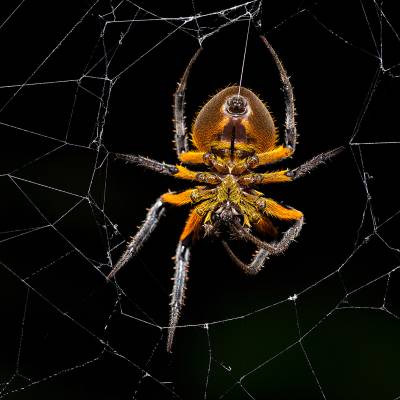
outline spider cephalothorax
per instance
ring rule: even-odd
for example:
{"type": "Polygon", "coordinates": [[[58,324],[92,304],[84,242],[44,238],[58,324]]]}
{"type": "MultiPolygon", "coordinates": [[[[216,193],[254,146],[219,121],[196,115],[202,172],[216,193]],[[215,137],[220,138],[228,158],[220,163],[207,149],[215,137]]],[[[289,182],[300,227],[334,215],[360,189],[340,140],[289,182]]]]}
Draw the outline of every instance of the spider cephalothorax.
{"type": "Polygon", "coordinates": [[[162,195],[149,210],[145,221],[136,234],[129,242],[127,248],[109,274],[110,279],[136,253],[155,228],[168,203],[177,206],[189,205],[193,206],[179,241],[175,258],[175,274],[172,295],[167,351],[171,350],[174,334],[183,302],[190,257],[190,247],[194,240],[205,235],[215,235],[221,238],[222,243],[230,256],[243,271],[249,274],[258,274],[269,256],[282,253],[298,235],[303,224],[303,215],[301,211],[283,206],[254,188],[267,184],[292,181],[302,176],[339,152],[340,148],[318,155],[295,169],[282,169],[268,172],[256,171],[259,167],[270,165],[289,157],[294,153],[297,139],[293,91],[286,72],[279,58],[265,37],[260,36],[271,54],[278,68],[285,96],[286,110],[286,119],[283,144],[278,144],[277,132],[274,121],[265,104],[251,90],[237,86],[230,86],[220,91],[203,106],[193,123],[191,137],[194,149],[189,150],[189,142],[184,123],[184,96],[189,72],[201,49],[197,51],[189,63],[174,96],[175,146],[181,164],[174,166],[143,157],[121,154],[117,156],[157,172],[198,183],[196,187],[177,193],[168,192],[162,195]],[[226,232],[249,241],[257,246],[257,250],[250,263],[246,264],[237,257],[222,236],[226,232]],[[273,219],[288,221],[292,224],[277,240],[278,231],[273,223],[273,219]],[[182,164],[204,165],[206,170],[201,172],[190,170],[182,164]],[[259,239],[259,235],[274,238],[270,243],[259,239]]]}

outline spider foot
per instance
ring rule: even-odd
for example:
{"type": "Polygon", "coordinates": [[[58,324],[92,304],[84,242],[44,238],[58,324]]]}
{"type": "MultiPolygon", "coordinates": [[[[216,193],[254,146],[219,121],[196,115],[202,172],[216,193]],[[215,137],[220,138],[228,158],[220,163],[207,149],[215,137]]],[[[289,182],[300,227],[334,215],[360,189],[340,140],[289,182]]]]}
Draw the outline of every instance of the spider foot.
{"type": "Polygon", "coordinates": [[[179,308],[177,304],[171,304],[170,316],[169,323],[168,331],[167,346],[167,352],[171,353],[172,351],[172,347],[174,336],[178,322],[179,318],[179,308]]]}
{"type": "Polygon", "coordinates": [[[181,310],[184,304],[186,284],[190,257],[190,245],[184,241],[179,241],[175,257],[175,269],[173,289],[171,295],[172,299],[170,305],[170,314],[167,344],[167,351],[171,352],[175,332],[178,322],[181,310]]]}

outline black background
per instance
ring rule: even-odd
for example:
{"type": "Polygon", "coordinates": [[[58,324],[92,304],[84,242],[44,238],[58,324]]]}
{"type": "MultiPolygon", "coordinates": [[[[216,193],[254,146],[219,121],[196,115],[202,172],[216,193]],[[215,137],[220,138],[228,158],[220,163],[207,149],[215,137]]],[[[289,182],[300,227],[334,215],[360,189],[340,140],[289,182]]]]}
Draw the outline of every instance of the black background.
{"type": "MultiPolygon", "coordinates": [[[[180,323],[191,326],[177,330],[173,355],[165,353],[166,326],[175,246],[189,210],[171,209],[142,251],[117,277],[117,284],[104,282],[111,261],[115,262],[148,208],[162,192],[189,187],[184,183],[113,160],[112,152],[140,154],[173,164],[176,160],[173,147],[172,96],[184,68],[199,44],[195,19],[169,36],[184,20],[160,21],[160,17],[181,17],[195,14],[190,0],[174,5],[149,1],[136,4],[157,15],[151,23],[149,14],[124,1],[114,13],[123,23],[111,23],[110,6],[119,2],[99,2],[87,13],[93,2],[86,1],[76,4],[57,2],[25,3],[17,11],[11,1],[2,3],[0,41],[2,58],[0,91],[1,169],[0,310],[1,314],[0,371],[1,394],[8,399],[57,399],[200,398],[206,398],[341,399],[392,399],[400,394],[397,369],[398,341],[398,241],[397,144],[375,144],[398,141],[398,82],[395,65],[399,62],[398,20],[389,3],[383,3],[384,16],[373,1],[351,3],[345,1],[264,3],[257,20],[287,68],[296,94],[299,143],[295,156],[284,165],[293,168],[320,152],[345,145],[344,153],[297,183],[264,188],[265,194],[303,211],[307,222],[301,235],[285,255],[271,259],[257,277],[246,277],[234,266],[217,241],[201,240],[193,250],[186,304],[180,323]],[[296,303],[286,299],[299,293],[296,303]]],[[[220,89],[239,80],[248,20],[226,23],[244,12],[242,7],[235,12],[198,19],[203,35],[214,32],[201,43],[204,49],[191,73],[187,95],[187,126],[205,101],[220,89]]],[[[242,84],[265,99],[283,132],[284,104],[277,72],[270,56],[251,25],[242,84]]],[[[196,12],[204,14],[231,7],[239,2],[195,2],[196,12]]],[[[251,254],[237,244],[244,257],[251,254]]]]}

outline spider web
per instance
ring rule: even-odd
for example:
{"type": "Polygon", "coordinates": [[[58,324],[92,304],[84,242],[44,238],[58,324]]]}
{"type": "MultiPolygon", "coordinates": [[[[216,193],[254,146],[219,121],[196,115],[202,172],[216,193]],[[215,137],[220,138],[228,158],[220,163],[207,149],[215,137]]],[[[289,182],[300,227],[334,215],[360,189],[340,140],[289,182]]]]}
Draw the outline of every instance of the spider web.
{"type": "Polygon", "coordinates": [[[399,343],[399,238],[400,198],[396,192],[397,178],[399,67],[400,25],[390,2],[296,2],[280,5],[257,1],[198,2],[189,0],[178,4],[133,1],[33,2],[23,0],[19,4],[3,3],[0,24],[2,67],[0,86],[1,173],[0,242],[1,288],[0,399],[60,398],[137,399],[159,398],[260,399],[267,398],[348,399],[360,398],[399,399],[398,365],[399,343]],[[171,356],[165,352],[174,248],[185,218],[185,210],[171,210],[141,252],[110,284],[104,280],[149,207],[162,192],[183,188],[182,183],[113,160],[113,152],[141,154],[174,164],[171,98],[185,65],[200,44],[205,48],[189,79],[187,113],[190,120],[203,102],[220,88],[239,81],[244,60],[243,85],[256,91],[267,101],[283,131],[284,108],[277,70],[257,36],[254,25],[261,27],[284,62],[292,80],[297,98],[299,146],[288,167],[299,165],[317,153],[345,144],[346,152],[297,183],[265,188],[265,193],[304,212],[307,224],[297,242],[282,256],[269,260],[260,275],[251,278],[238,271],[216,241],[203,240],[194,247],[186,303],[171,356]]]}

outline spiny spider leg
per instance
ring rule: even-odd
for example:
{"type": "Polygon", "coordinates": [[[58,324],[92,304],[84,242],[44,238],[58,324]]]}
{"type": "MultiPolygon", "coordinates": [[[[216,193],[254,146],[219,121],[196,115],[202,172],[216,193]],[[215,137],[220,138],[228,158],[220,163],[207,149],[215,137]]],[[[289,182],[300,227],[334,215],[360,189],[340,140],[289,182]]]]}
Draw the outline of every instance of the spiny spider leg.
{"type": "Polygon", "coordinates": [[[224,247],[228,254],[235,263],[240,267],[244,273],[251,275],[255,275],[260,272],[263,267],[265,262],[269,257],[269,252],[264,249],[258,249],[249,264],[245,263],[238,258],[232,250],[229,245],[226,241],[221,241],[224,247]]]}
{"type": "Polygon", "coordinates": [[[341,146],[332,150],[318,155],[314,157],[298,167],[292,170],[287,172],[286,175],[294,180],[305,175],[315,168],[324,163],[331,158],[335,156],[345,149],[341,146]]]}
{"type": "Polygon", "coordinates": [[[115,153],[115,157],[145,168],[166,175],[173,175],[177,173],[178,169],[176,166],[157,161],[146,157],[127,154],[115,153]]]}
{"type": "Polygon", "coordinates": [[[173,176],[179,179],[196,181],[209,184],[213,184],[215,185],[221,183],[221,178],[217,174],[213,173],[197,171],[193,171],[181,165],[176,166],[168,164],[144,157],[140,156],[136,156],[127,154],[117,154],[116,157],[120,158],[153,171],[166,175],[173,176]]]}
{"type": "Polygon", "coordinates": [[[107,277],[107,279],[113,278],[118,271],[134,256],[135,256],[140,249],[144,243],[150,236],[154,230],[161,218],[165,213],[165,206],[160,197],[148,211],[146,218],[136,234],[130,240],[125,251],[119,259],[107,277]]]}
{"type": "Polygon", "coordinates": [[[301,217],[285,232],[281,240],[277,242],[269,243],[263,241],[259,239],[252,234],[238,222],[233,222],[232,227],[233,233],[250,241],[256,245],[257,247],[268,251],[272,255],[277,255],[284,252],[288,248],[290,244],[299,234],[302,228],[305,218],[301,217]]]}
{"type": "Polygon", "coordinates": [[[183,241],[179,241],[176,252],[175,259],[175,269],[173,289],[171,295],[169,328],[168,332],[167,347],[167,351],[171,353],[174,335],[179,318],[182,307],[184,304],[186,284],[190,258],[190,239],[188,238],[183,241]]]}
{"type": "Polygon", "coordinates": [[[297,142],[297,132],[295,118],[296,113],[294,96],[293,89],[286,71],[281,60],[265,36],[261,34],[260,37],[272,56],[275,63],[278,69],[283,89],[285,105],[285,132],[284,136],[285,146],[290,148],[294,153],[297,142]]]}
{"type": "Polygon", "coordinates": [[[196,60],[202,49],[201,46],[192,57],[189,63],[186,68],[184,73],[179,83],[178,82],[178,87],[174,95],[174,103],[173,107],[174,113],[175,137],[175,146],[178,157],[181,153],[189,151],[189,146],[185,123],[185,93],[187,82],[188,77],[192,66],[196,60]]]}

